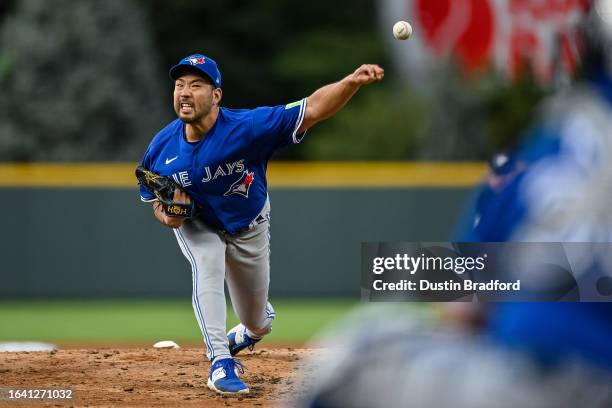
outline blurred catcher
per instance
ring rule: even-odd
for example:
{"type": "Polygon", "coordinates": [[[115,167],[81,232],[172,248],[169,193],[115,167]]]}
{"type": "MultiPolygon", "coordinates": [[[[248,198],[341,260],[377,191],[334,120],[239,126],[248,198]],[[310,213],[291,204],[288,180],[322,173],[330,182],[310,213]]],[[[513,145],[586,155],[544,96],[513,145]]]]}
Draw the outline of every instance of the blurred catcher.
{"type": "MultiPolygon", "coordinates": [[[[323,362],[310,396],[301,403],[311,408],[358,407],[511,407],[553,408],[561,406],[612,407],[612,302],[587,303],[569,302],[531,303],[513,302],[490,305],[486,310],[477,304],[460,305],[452,314],[453,320],[432,326],[423,325],[406,316],[380,311],[379,318],[344,333],[336,339],[337,354],[323,362]]],[[[528,133],[521,146],[502,161],[509,166],[502,169],[494,166],[457,241],[468,242],[549,242],[612,243],[612,215],[610,211],[612,184],[612,16],[612,0],[601,0],[591,3],[579,29],[583,36],[581,79],[570,91],[564,90],[548,100],[542,110],[543,116],[528,133]]],[[[576,270],[585,274],[597,272],[612,276],[612,254],[590,251],[576,270]]]]}
{"type": "Polygon", "coordinates": [[[362,86],[382,80],[384,72],[378,65],[363,65],[340,81],[320,88],[307,98],[285,105],[238,110],[221,107],[222,92],[221,75],[215,61],[199,53],[184,58],[170,70],[170,77],[175,81],[174,108],[178,118],[161,130],[152,140],[141,163],[140,192],[142,201],[154,203],[154,216],[161,223],[173,229],[180,248],[192,267],[193,291],[192,305],[207,348],[207,357],[213,361],[207,387],[221,394],[248,393],[249,389],[238,376],[244,367],[233,356],[246,348],[250,349],[271,331],[275,311],[268,300],[269,274],[269,234],[270,206],[267,189],[266,172],[268,162],[277,149],[300,142],[309,128],[339,111],[362,86]],[[226,312],[224,280],[227,284],[234,309],[241,323],[226,333],[226,312]],[[170,193],[172,179],[175,185],[174,193],[170,193]],[[198,211],[188,218],[189,209],[198,211]]]}

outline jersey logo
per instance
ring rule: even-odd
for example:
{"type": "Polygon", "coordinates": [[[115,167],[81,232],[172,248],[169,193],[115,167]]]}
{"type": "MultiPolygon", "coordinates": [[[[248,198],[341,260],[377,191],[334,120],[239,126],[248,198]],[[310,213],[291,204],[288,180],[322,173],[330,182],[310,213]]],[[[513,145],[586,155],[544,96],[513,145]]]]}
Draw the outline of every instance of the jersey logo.
{"type": "Polygon", "coordinates": [[[178,156],[174,156],[176,157],[170,158],[172,159],[166,158],[165,163],[167,165],[169,164],[178,158],[178,156]]]}
{"type": "Polygon", "coordinates": [[[224,193],[224,196],[228,196],[234,194],[240,195],[246,198],[248,198],[249,189],[254,179],[254,172],[250,172],[247,170],[245,170],[237,181],[233,183],[230,187],[227,192],[224,193]]]}
{"type": "Polygon", "coordinates": [[[237,174],[243,172],[245,168],[244,163],[246,159],[240,159],[240,160],[222,165],[217,166],[216,171],[215,169],[214,176],[211,169],[208,165],[204,168],[205,176],[201,180],[204,184],[212,180],[216,180],[218,177],[222,177],[229,176],[235,173],[237,174]]]}

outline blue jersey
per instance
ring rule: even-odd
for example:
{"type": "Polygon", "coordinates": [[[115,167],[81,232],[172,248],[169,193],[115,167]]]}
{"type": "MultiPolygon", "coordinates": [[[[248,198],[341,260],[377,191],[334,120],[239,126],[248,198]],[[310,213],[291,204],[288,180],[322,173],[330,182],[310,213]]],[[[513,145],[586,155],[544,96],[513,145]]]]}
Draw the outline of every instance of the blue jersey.
{"type": "MultiPolygon", "coordinates": [[[[267,197],[266,169],[268,161],[276,150],[284,146],[299,143],[304,135],[297,132],[302,123],[306,107],[306,99],[294,103],[273,107],[261,107],[250,110],[240,110],[220,108],[216,122],[202,140],[191,143],[186,140],[184,123],[178,119],[170,123],[155,136],[149,146],[142,161],[144,167],[158,174],[172,177],[190,196],[198,208],[198,217],[213,228],[234,234],[248,228],[264,207],[267,197]]],[[[156,196],[140,185],[141,200],[154,201],[156,196]]]]}

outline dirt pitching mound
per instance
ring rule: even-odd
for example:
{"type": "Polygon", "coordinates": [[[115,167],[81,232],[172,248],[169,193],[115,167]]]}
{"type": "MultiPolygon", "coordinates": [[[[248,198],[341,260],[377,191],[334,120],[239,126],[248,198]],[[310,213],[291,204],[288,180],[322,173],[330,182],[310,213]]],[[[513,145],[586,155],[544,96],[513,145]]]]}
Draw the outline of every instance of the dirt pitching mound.
{"type": "Polygon", "coordinates": [[[239,356],[246,368],[242,377],[252,391],[243,397],[224,397],[209,390],[206,385],[210,364],[204,356],[202,349],[187,348],[178,350],[132,349],[60,350],[56,352],[38,352],[0,353],[0,387],[20,389],[73,389],[74,400],[58,401],[23,400],[19,403],[0,400],[0,407],[31,406],[63,407],[67,406],[114,407],[224,407],[228,406],[247,407],[274,407],[303,392],[309,377],[305,367],[306,359],[321,352],[317,350],[283,348],[275,349],[262,349],[239,356]]]}

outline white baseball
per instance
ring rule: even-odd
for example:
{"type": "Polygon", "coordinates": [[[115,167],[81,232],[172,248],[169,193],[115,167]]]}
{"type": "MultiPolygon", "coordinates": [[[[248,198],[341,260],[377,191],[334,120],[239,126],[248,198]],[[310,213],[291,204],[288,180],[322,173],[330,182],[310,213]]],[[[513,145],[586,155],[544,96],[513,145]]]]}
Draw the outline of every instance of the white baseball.
{"type": "Polygon", "coordinates": [[[406,40],[410,38],[412,34],[413,31],[411,26],[408,22],[404,21],[399,21],[394,24],[393,29],[393,34],[396,39],[401,40],[406,40]]]}

